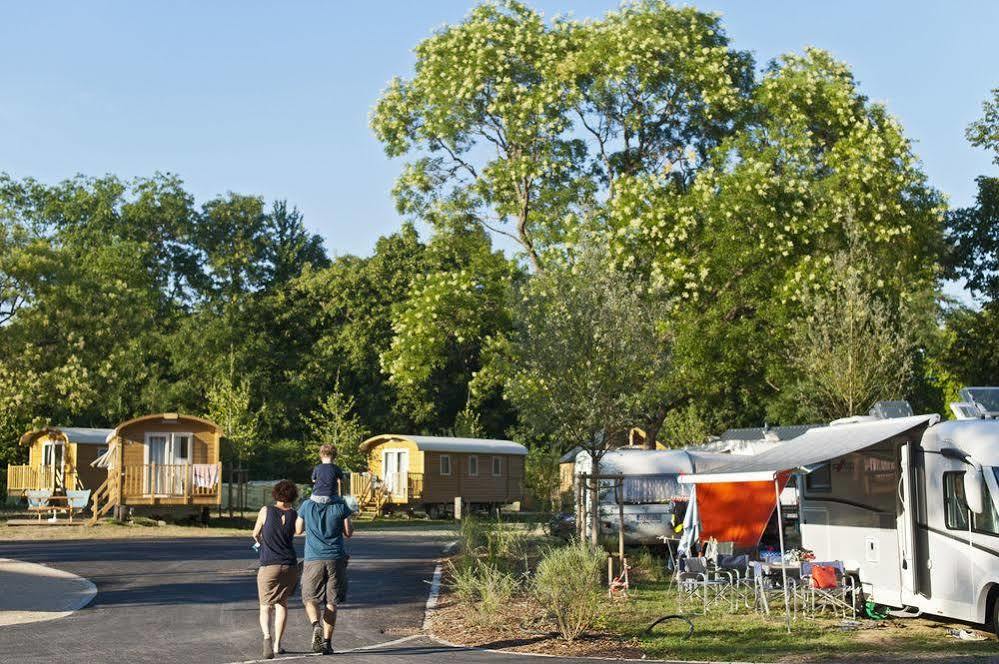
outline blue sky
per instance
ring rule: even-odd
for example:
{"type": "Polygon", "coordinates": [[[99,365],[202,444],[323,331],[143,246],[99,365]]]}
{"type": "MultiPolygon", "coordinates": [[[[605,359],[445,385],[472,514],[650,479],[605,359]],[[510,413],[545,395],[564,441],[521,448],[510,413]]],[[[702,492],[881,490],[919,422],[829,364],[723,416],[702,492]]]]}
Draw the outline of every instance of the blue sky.
{"type": "MultiPolygon", "coordinates": [[[[367,126],[368,113],[388,79],[410,72],[413,45],[443,23],[459,21],[473,4],[469,1],[438,0],[378,2],[138,2],[89,0],[85,2],[0,1],[0,170],[51,182],[77,174],[135,176],[167,171],[179,174],[199,201],[228,190],[289,200],[304,212],[306,223],[325,237],[330,252],[368,254],[378,236],[393,231],[399,223],[389,192],[401,164],[388,160],[367,126]]],[[[752,51],[761,65],[778,54],[812,45],[826,48],[852,67],[866,95],[885,104],[903,123],[933,183],[958,206],[974,199],[974,176],[995,171],[987,155],[968,146],[962,134],[992,87],[999,86],[999,49],[995,41],[999,3],[963,1],[959,3],[866,1],[808,2],[702,0],[699,9],[720,11],[735,47],[752,51]]],[[[617,2],[532,2],[548,15],[600,16],[617,2]]]]}

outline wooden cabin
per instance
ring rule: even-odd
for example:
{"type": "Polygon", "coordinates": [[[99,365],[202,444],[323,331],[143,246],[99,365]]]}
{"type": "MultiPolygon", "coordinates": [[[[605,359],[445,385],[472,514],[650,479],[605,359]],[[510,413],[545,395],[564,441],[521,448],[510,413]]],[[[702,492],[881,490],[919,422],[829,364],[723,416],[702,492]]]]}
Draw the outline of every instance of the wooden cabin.
{"type": "Polygon", "coordinates": [[[221,498],[220,427],[207,419],[173,413],[161,413],[139,417],[123,423],[113,429],[50,428],[26,433],[21,439],[22,444],[31,446],[28,466],[8,466],[8,493],[19,496],[32,489],[50,489],[57,493],[70,489],[82,488],[92,490],[93,523],[116,508],[137,507],[156,513],[179,509],[196,510],[219,504],[221,498]]]}
{"type": "Polygon", "coordinates": [[[28,465],[9,465],[7,469],[7,486],[9,495],[23,496],[28,490],[49,490],[58,495],[68,490],[86,489],[95,490],[106,480],[106,471],[91,465],[94,461],[107,452],[113,429],[71,427],[49,427],[27,432],[19,439],[19,445],[29,447],[28,465]]]}
{"type": "Polygon", "coordinates": [[[351,475],[351,489],[364,510],[377,512],[399,508],[423,510],[433,518],[452,511],[455,497],[462,497],[462,504],[470,508],[499,506],[523,500],[524,461],[528,451],[523,445],[505,440],[386,434],[373,437],[361,443],[360,450],[367,455],[369,473],[351,475]]]}

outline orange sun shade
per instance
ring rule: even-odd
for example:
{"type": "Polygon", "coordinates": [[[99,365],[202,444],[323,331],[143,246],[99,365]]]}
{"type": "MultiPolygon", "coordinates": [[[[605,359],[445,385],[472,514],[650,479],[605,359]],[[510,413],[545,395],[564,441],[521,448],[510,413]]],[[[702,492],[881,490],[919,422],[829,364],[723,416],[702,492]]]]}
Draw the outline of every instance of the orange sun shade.
{"type": "MultiPolygon", "coordinates": [[[[697,485],[696,496],[701,524],[700,538],[703,542],[713,536],[720,542],[734,541],[736,548],[752,548],[758,545],[760,539],[775,508],[775,491],[773,481],[755,481],[750,482],[706,483],[697,485]]],[[[789,476],[788,471],[778,474],[779,485],[783,490],[789,476]]]]}

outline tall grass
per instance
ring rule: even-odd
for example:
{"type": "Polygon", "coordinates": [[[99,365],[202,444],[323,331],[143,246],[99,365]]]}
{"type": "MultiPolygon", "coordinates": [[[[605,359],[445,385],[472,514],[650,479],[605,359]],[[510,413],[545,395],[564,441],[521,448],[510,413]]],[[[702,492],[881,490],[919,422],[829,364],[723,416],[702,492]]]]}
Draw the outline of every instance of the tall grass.
{"type": "Polygon", "coordinates": [[[497,615],[510,601],[519,588],[519,582],[514,575],[482,560],[473,560],[464,564],[450,563],[448,586],[459,601],[474,608],[476,616],[480,622],[488,621],[497,615]]]}
{"type": "Polygon", "coordinates": [[[546,550],[535,572],[532,589],[538,601],[549,610],[557,625],[561,636],[567,641],[571,642],[595,623],[599,616],[603,598],[602,574],[607,554],[586,544],[574,543],[567,546],[550,548],[546,550]]]}

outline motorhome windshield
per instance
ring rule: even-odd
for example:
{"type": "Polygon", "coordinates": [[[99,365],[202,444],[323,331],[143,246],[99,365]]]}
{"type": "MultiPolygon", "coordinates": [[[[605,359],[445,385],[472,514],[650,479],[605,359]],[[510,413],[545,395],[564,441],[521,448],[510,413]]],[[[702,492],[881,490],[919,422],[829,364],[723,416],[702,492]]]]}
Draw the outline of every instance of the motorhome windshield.
{"type": "Polygon", "coordinates": [[[982,406],[988,413],[992,414],[999,413],[999,388],[995,387],[974,387],[972,388],[965,388],[961,390],[965,399],[972,400],[982,406]]]}

